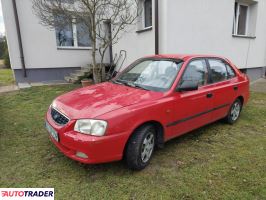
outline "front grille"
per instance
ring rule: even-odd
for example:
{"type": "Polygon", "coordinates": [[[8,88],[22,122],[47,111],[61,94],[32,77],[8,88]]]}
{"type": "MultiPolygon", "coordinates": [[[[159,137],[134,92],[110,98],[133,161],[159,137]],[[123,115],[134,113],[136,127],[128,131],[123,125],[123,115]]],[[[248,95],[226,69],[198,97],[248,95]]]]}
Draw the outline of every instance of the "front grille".
{"type": "Polygon", "coordinates": [[[69,119],[65,116],[56,110],[57,109],[51,108],[51,116],[52,118],[56,123],[60,125],[64,125],[68,123],[69,121],[69,119]]]}

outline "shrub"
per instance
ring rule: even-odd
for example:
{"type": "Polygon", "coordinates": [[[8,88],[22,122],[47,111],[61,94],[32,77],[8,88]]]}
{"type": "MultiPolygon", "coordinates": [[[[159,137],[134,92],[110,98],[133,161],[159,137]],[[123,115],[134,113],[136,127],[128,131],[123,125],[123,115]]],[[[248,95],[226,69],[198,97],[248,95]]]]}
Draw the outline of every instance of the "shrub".
{"type": "Polygon", "coordinates": [[[5,42],[4,40],[1,41],[0,39],[0,59],[3,59],[3,57],[5,50],[5,45],[6,47],[5,42]]]}
{"type": "Polygon", "coordinates": [[[0,41],[0,59],[4,59],[4,65],[8,68],[10,68],[11,67],[10,62],[8,47],[6,38],[5,37],[1,40],[0,41]]]}
{"type": "Polygon", "coordinates": [[[4,64],[7,68],[11,68],[9,55],[8,48],[6,48],[3,55],[4,63],[4,64]]]}

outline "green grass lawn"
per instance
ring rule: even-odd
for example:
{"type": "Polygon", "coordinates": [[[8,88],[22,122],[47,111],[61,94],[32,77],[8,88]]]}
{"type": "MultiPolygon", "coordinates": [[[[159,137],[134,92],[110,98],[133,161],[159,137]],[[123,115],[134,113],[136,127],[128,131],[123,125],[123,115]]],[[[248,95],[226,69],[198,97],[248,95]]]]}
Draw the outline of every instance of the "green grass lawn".
{"type": "Polygon", "coordinates": [[[71,199],[235,199],[266,199],[266,94],[258,93],[252,93],[250,102],[243,110],[240,120],[233,126],[219,122],[215,123],[173,140],[167,143],[164,149],[156,151],[150,164],[144,171],[136,172],[129,171],[122,162],[97,165],[83,165],[69,159],[60,153],[48,139],[48,134],[44,128],[44,115],[53,98],[78,86],[66,85],[62,86],[54,86],[36,87],[0,96],[0,180],[0,187],[54,187],[56,198],[64,200],[71,199]]]}
{"type": "Polygon", "coordinates": [[[10,69],[1,69],[0,67],[0,86],[3,86],[10,85],[14,84],[14,80],[12,70],[10,69]]]}

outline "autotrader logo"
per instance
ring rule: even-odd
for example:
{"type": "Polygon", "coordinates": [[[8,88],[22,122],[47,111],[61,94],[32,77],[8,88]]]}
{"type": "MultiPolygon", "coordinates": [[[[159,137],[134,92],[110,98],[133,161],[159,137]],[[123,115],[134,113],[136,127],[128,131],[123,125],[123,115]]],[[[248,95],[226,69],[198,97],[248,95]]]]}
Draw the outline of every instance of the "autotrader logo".
{"type": "Polygon", "coordinates": [[[37,200],[35,199],[42,200],[54,200],[54,188],[0,188],[0,200],[37,200]]]}

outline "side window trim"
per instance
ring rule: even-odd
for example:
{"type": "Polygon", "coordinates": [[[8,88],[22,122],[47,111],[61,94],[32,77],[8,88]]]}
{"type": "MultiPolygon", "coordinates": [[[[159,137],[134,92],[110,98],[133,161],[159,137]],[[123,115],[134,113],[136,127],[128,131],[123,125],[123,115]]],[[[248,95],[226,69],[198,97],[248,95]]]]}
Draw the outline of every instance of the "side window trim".
{"type": "Polygon", "coordinates": [[[208,85],[212,84],[211,75],[211,71],[209,62],[208,58],[204,58],[206,63],[208,72],[208,76],[207,85],[208,85]]]}

